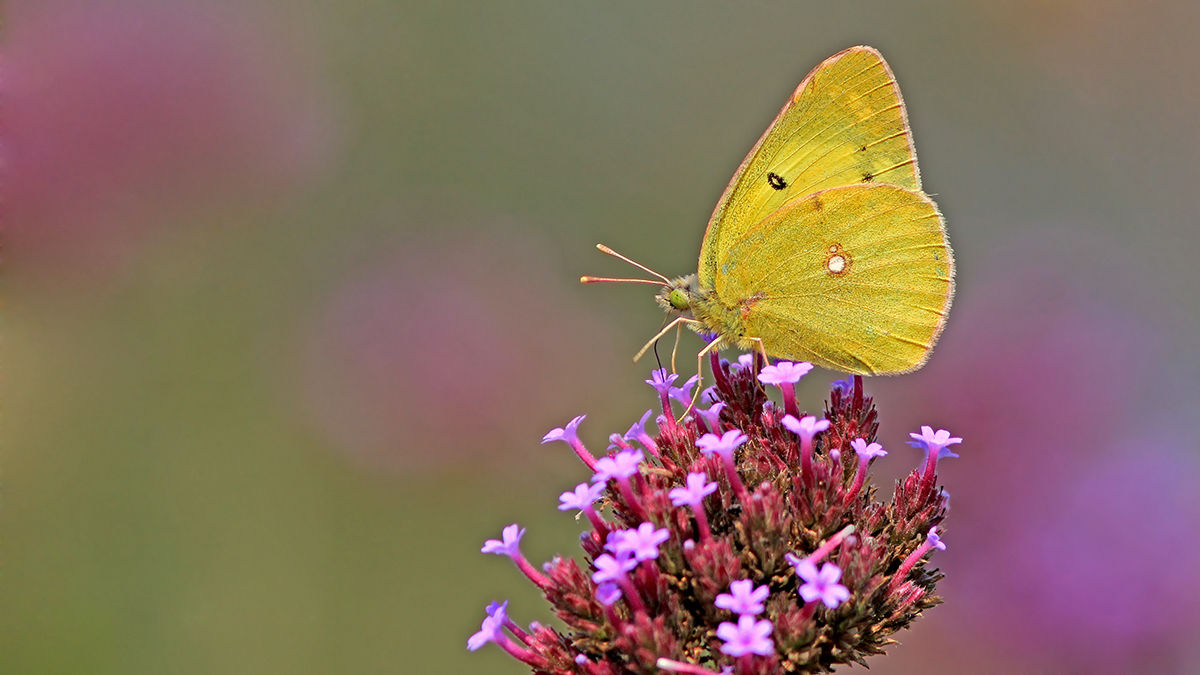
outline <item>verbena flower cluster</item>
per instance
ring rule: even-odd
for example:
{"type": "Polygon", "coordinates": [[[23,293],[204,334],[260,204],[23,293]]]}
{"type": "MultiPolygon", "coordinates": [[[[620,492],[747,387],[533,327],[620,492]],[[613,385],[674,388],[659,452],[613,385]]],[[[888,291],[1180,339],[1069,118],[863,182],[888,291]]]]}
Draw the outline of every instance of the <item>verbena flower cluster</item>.
{"type": "Polygon", "coordinates": [[[945,549],[939,535],[949,498],[937,485],[937,464],[961,439],[927,427],[910,436],[926,457],[896,488],[891,503],[876,501],[876,489],[865,481],[871,460],[886,453],[877,441],[877,412],[859,377],[834,383],[822,418],[799,411],[794,385],[811,369],[811,364],[783,362],[767,365],[759,355],[742,355],[735,364],[712,357],[715,384],[702,393],[699,407],[690,408],[695,378],[675,387],[678,376],[658,369],[647,382],[658,394],[657,435],[647,430],[650,410],[623,435],[612,434],[607,454],[596,458],[578,437],[583,415],[548,433],[542,442],[561,441],[569,445],[594,475],[560,497],[559,510],[581,512],[591,527],[580,536],[585,562],[556,557],[538,569],[522,555],[519,544],[526,530],[513,523],[481,551],[508,556],[551,604],[563,628],[536,624],[524,629],[507,615],[507,602],[490,604],[480,630],[467,641],[472,651],[491,641],[537,673],[603,675],[658,672],[763,674],[820,672],[882,652],[893,634],[940,601],[933,591],[942,574],[926,565],[932,548],[945,549]],[[781,389],[782,407],[769,399],[766,388],[781,389]]]}

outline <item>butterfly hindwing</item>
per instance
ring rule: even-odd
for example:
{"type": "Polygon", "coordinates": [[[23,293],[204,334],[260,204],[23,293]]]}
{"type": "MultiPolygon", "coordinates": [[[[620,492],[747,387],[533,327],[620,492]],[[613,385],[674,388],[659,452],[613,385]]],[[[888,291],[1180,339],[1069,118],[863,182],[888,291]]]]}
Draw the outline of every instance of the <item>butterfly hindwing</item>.
{"type": "Polygon", "coordinates": [[[933,202],[923,194],[895,186],[862,184],[826,189],[788,203],[731,242],[717,270],[714,289],[719,299],[740,312],[746,337],[760,337],[768,353],[776,357],[807,361],[838,371],[863,374],[894,374],[914,370],[923,364],[942,329],[953,292],[953,261],[941,216],[933,202]]]}

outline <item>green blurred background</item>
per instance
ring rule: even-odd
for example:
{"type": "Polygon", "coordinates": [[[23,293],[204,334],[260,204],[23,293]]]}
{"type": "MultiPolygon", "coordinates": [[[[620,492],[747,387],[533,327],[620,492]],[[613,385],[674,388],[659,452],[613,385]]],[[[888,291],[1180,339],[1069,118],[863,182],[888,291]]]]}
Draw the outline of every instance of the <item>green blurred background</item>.
{"type": "MultiPolygon", "coordinates": [[[[943,426],[968,439],[942,476],[954,499],[942,566],[946,601],[871,665],[873,672],[1198,672],[1200,606],[1196,411],[1200,312],[1197,213],[1200,4],[1171,2],[535,3],[15,1],[6,3],[4,148],[10,195],[0,589],[0,673],[522,673],[499,649],[464,650],[489,600],[508,598],[518,621],[549,620],[535,592],[505,560],[477,552],[510,521],[529,527],[524,550],[535,562],[575,550],[579,523],[555,509],[558,494],[587,477],[563,444],[538,445],[544,431],[586,411],[582,437],[596,450],[654,402],[630,356],[662,321],[645,288],[579,287],[578,275],[627,272],[591,248],[599,240],[669,274],[694,272],[701,231],[728,178],[795,84],[820,60],[853,44],[873,44],[890,60],[908,105],[925,184],[945,213],[958,261],[959,294],[943,342],[924,371],[870,383],[882,410],[885,482],[918,460],[900,441],[919,423],[943,426]]],[[[810,374],[800,400],[817,411],[832,373],[810,374]]]]}

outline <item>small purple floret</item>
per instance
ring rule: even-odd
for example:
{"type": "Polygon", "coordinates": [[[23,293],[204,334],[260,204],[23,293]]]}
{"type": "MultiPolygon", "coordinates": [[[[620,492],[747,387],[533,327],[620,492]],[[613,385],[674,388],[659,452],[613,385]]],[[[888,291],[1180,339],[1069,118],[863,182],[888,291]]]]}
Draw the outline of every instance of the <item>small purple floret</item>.
{"type": "Polygon", "coordinates": [[[543,444],[555,441],[563,441],[573,445],[579,442],[577,434],[577,430],[580,425],[585,419],[587,415],[581,415],[574,418],[564,427],[555,428],[546,433],[541,442],[543,444]]]}
{"type": "Polygon", "coordinates": [[[827,608],[833,609],[850,597],[849,589],[838,583],[843,572],[836,564],[825,562],[819,570],[814,564],[806,559],[792,559],[793,565],[797,575],[806,582],[798,588],[800,596],[806,602],[812,602],[819,599],[827,608]]]}
{"type": "Polygon", "coordinates": [[[619,558],[622,555],[630,556],[639,561],[655,559],[659,556],[659,546],[669,538],[671,533],[666,529],[656,529],[653,523],[644,522],[637,528],[623,531],[623,535],[615,544],[615,552],[619,558]]]}
{"type": "Polygon", "coordinates": [[[575,509],[582,510],[590,506],[599,498],[605,487],[604,483],[579,483],[573,491],[564,492],[560,494],[560,503],[557,510],[564,511],[575,509]]]}
{"type": "Polygon", "coordinates": [[[774,645],[770,637],[773,627],[769,620],[756,620],[753,616],[742,615],[736,624],[729,622],[724,622],[719,625],[716,632],[718,638],[724,641],[720,651],[734,657],[740,657],[752,654],[767,656],[774,653],[774,645]]]}
{"type": "Polygon", "coordinates": [[[771,365],[765,366],[758,375],[759,382],[772,385],[795,384],[813,368],[813,364],[806,362],[795,363],[788,361],[781,361],[771,365]]]}
{"type": "Polygon", "coordinates": [[[753,581],[749,579],[730,582],[730,593],[722,593],[717,596],[714,603],[716,607],[728,610],[739,615],[749,615],[756,616],[764,611],[764,603],[769,593],[769,588],[765,585],[755,587],[753,581]]]}
{"type": "Polygon", "coordinates": [[[887,452],[882,447],[879,443],[870,443],[869,445],[865,439],[859,438],[851,441],[851,445],[861,461],[868,461],[873,458],[886,456],[887,452]]]}
{"type": "Polygon", "coordinates": [[[696,441],[696,445],[702,452],[716,454],[726,460],[732,460],[735,450],[748,440],[748,436],[739,430],[734,429],[726,432],[720,436],[710,433],[704,435],[696,441]]]}
{"type": "Polygon", "coordinates": [[[598,585],[595,594],[597,601],[606,606],[612,606],[622,598],[622,592],[617,584],[610,582],[606,582],[598,585]]]}
{"type": "Polygon", "coordinates": [[[668,396],[673,384],[678,378],[679,374],[670,373],[664,368],[652,370],[652,378],[644,381],[651,386],[662,396],[668,396]]]}
{"type": "Polygon", "coordinates": [[[637,566],[637,561],[631,557],[620,558],[607,554],[602,554],[593,561],[596,569],[592,576],[593,583],[601,584],[608,582],[617,582],[625,577],[628,572],[637,566]]]}
{"type": "Polygon", "coordinates": [[[511,557],[520,555],[519,546],[520,541],[525,533],[525,528],[521,528],[516,524],[512,524],[502,529],[502,537],[500,540],[492,539],[487,540],[481,550],[482,553],[486,553],[504,555],[511,557]]]}
{"type": "Polygon", "coordinates": [[[621,451],[612,457],[602,457],[596,461],[596,471],[593,477],[594,482],[602,484],[611,478],[620,480],[629,478],[638,473],[638,468],[644,458],[642,451],[635,449],[621,451]]]}
{"type": "Polygon", "coordinates": [[[922,425],[922,434],[910,433],[910,437],[915,440],[908,442],[911,446],[924,449],[928,452],[936,452],[939,458],[960,456],[948,450],[948,446],[961,443],[963,439],[959,437],[951,437],[950,432],[944,429],[940,429],[935,432],[930,426],[922,425]]]}
{"type": "Polygon", "coordinates": [[[786,415],[782,420],[783,425],[791,431],[799,436],[804,440],[810,441],[819,433],[829,428],[830,424],[829,420],[823,419],[819,420],[814,416],[808,416],[798,419],[791,415],[786,415]]]}
{"type": "Polygon", "coordinates": [[[669,495],[674,506],[699,506],[705,497],[716,491],[718,487],[717,483],[708,481],[707,475],[701,472],[693,472],[688,474],[685,487],[677,487],[670,490],[669,495]]]}
{"type": "Polygon", "coordinates": [[[946,545],[940,538],[937,532],[937,527],[935,526],[928,531],[926,542],[930,547],[940,550],[946,550],[946,545]]]}

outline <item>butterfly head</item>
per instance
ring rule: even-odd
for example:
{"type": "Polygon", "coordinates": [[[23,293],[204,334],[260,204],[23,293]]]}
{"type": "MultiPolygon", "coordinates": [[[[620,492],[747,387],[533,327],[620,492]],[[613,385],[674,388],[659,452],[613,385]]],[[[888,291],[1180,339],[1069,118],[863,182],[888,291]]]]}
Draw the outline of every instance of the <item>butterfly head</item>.
{"type": "Polygon", "coordinates": [[[660,307],[669,314],[687,315],[692,313],[695,299],[700,291],[698,283],[697,276],[693,274],[671,280],[668,284],[664,285],[655,298],[660,307]]]}

